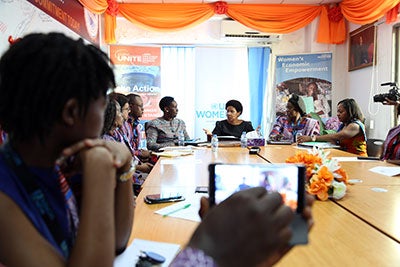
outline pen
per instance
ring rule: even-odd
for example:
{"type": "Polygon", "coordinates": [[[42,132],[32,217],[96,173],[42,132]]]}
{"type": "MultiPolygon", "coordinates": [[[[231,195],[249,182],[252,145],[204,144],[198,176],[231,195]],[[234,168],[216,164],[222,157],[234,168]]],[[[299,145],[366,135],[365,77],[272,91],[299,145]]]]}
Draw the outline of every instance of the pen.
{"type": "Polygon", "coordinates": [[[362,160],[380,160],[380,158],[378,157],[368,157],[358,156],[357,159],[362,160]]]}
{"type": "Polygon", "coordinates": [[[192,204],[188,204],[184,205],[184,206],[171,211],[163,215],[163,217],[166,217],[176,212],[190,207],[191,205],[192,204]]]}

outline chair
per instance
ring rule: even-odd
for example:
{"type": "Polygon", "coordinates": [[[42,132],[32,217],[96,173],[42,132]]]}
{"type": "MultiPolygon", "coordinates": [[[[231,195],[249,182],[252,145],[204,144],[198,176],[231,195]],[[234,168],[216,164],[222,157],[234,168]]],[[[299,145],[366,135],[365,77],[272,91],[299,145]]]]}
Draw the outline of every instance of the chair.
{"type": "Polygon", "coordinates": [[[369,157],[380,157],[382,152],[382,148],[384,141],[385,140],[377,139],[368,139],[367,142],[367,153],[369,157]]]}

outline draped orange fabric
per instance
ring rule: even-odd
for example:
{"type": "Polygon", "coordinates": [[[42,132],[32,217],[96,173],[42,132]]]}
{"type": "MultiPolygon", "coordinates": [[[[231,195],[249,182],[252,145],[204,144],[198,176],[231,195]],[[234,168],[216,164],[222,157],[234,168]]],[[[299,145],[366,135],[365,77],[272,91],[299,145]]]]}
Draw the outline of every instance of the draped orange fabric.
{"type": "Polygon", "coordinates": [[[343,0],[339,5],[341,6],[342,12],[345,18],[349,21],[358,24],[366,24],[371,23],[381,18],[389,11],[397,5],[400,1],[398,0],[375,0],[371,1],[359,0],[343,0]]]}
{"type": "Polygon", "coordinates": [[[248,27],[264,32],[279,33],[289,33],[304,27],[310,23],[319,15],[322,8],[321,6],[307,5],[284,5],[274,4],[265,5],[259,4],[255,5],[251,4],[246,5],[242,4],[229,4],[227,13],[226,15],[248,27]]]}
{"type": "Polygon", "coordinates": [[[139,24],[153,30],[164,31],[180,30],[195,26],[205,21],[214,15],[214,4],[119,4],[119,13],[133,23],[139,24]]]}
{"type": "Polygon", "coordinates": [[[389,11],[386,15],[386,22],[389,23],[395,22],[397,20],[397,16],[399,12],[400,4],[397,4],[396,6],[389,11]]]}
{"type": "MultiPolygon", "coordinates": [[[[398,5],[400,0],[344,0],[339,3],[343,17],[336,21],[329,20],[329,6],[303,5],[250,4],[226,4],[226,15],[247,26],[264,32],[281,33],[289,33],[306,26],[317,17],[320,19],[317,34],[317,42],[325,43],[338,44],[343,43],[347,37],[347,33],[345,20],[358,24],[366,24],[371,23],[383,17],[386,13],[388,14],[387,21],[389,23],[397,20],[398,5]]],[[[207,4],[129,4],[127,3],[119,4],[119,15],[123,16],[131,22],[153,30],[164,31],[180,30],[197,25],[203,22],[214,15],[216,2],[207,4]]],[[[102,11],[109,1],[116,1],[114,0],[79,0],[83,5],[96,14],[102,11]]],[[[115,19],[106,18],[105,23],[105,39],[106,43],[115,43],[115,28],[116,26],[115,19]]]]}
{"type": "Polygon", "coordinates": [[[108,3],[107,0],[78,0],[81,4],[93,13],[98,14],[102,14],[106,11],[108,7],[108,3]]]}

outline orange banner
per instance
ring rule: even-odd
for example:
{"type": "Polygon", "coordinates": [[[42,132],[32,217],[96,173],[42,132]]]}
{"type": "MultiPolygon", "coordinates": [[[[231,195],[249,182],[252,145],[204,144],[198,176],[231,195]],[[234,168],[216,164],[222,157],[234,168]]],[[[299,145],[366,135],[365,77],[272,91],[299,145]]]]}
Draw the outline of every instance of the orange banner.
{"type": "Polygon", "coordinates": [[[150,120],[158,117],[162,114],[158,106],[159,101],[161,97],[161,88],[160,65],[161,47],[123,46],[112,45],[109,50],[109,55],[115,67],[115,71],[117,87],[115,91],[126,94],[133,93],[138,94],[142,97],[145,109],[142,120],[150,120]]]}

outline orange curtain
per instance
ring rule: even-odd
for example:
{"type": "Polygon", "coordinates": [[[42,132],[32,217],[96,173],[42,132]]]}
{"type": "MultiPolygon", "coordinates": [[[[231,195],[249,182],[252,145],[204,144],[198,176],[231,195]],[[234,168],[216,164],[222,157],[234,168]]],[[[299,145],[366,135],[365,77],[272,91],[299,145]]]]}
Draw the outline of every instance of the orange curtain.
{"type": "Polygon", "coordinates": [[[205,21],[214,15],[214,4],[119,4],[119,14],[121,15],[133,23],[138,24],[150,29],[160,31],[180,30],[195,26],[205,21]]]}
{"type": "Polygon", "coordinates": [[[108,6],[108,1],[106,0],[78,0],[81,4],[93,13],[98,14],[102,14],[107,10],[108,6]]]}
{"type": "Polygon", "coordinates": [[[279,33],[290,33],[304,27],[313,21],[321,12],[321,6],[305,5],[281,5],[277,4],[273,5],[272,4],[266,5],[259,4],[255,5],[249,4],[248,5],[242,4],[228,4],[228,8],[226,15],[248,27],[264,32],[279,33]]]}
{"type": "Polygon", "coordinates": [[[372,1],[358,0],[343,0],[335,10],[330,5],[287,5],[265,4],[228,4],[224,2],[216,2],[208,4],[117,4],[115,0],[78,0],[92,12],[98,13],[106,7],[113,5],[113,12],[107,12],[105,23],[105,43],[115,43],[115,17],[117,13],[133,23],[137,24],[152,30],[165,31],[180,30],[200,24],[217,13],[226,15],[246,26],[265,32],[278,33],[289,33],[304,27],[316,18],[320,18],[317,35],[317,42],[325,43],[338,44],[345,42],[347,33],[345,20],[362,25],[370,23],[388,14],[387,23],[396,21],[399,0],[376,0],[372,1]],[[340,12],[332,19],[332,10],[340,12]]]}

